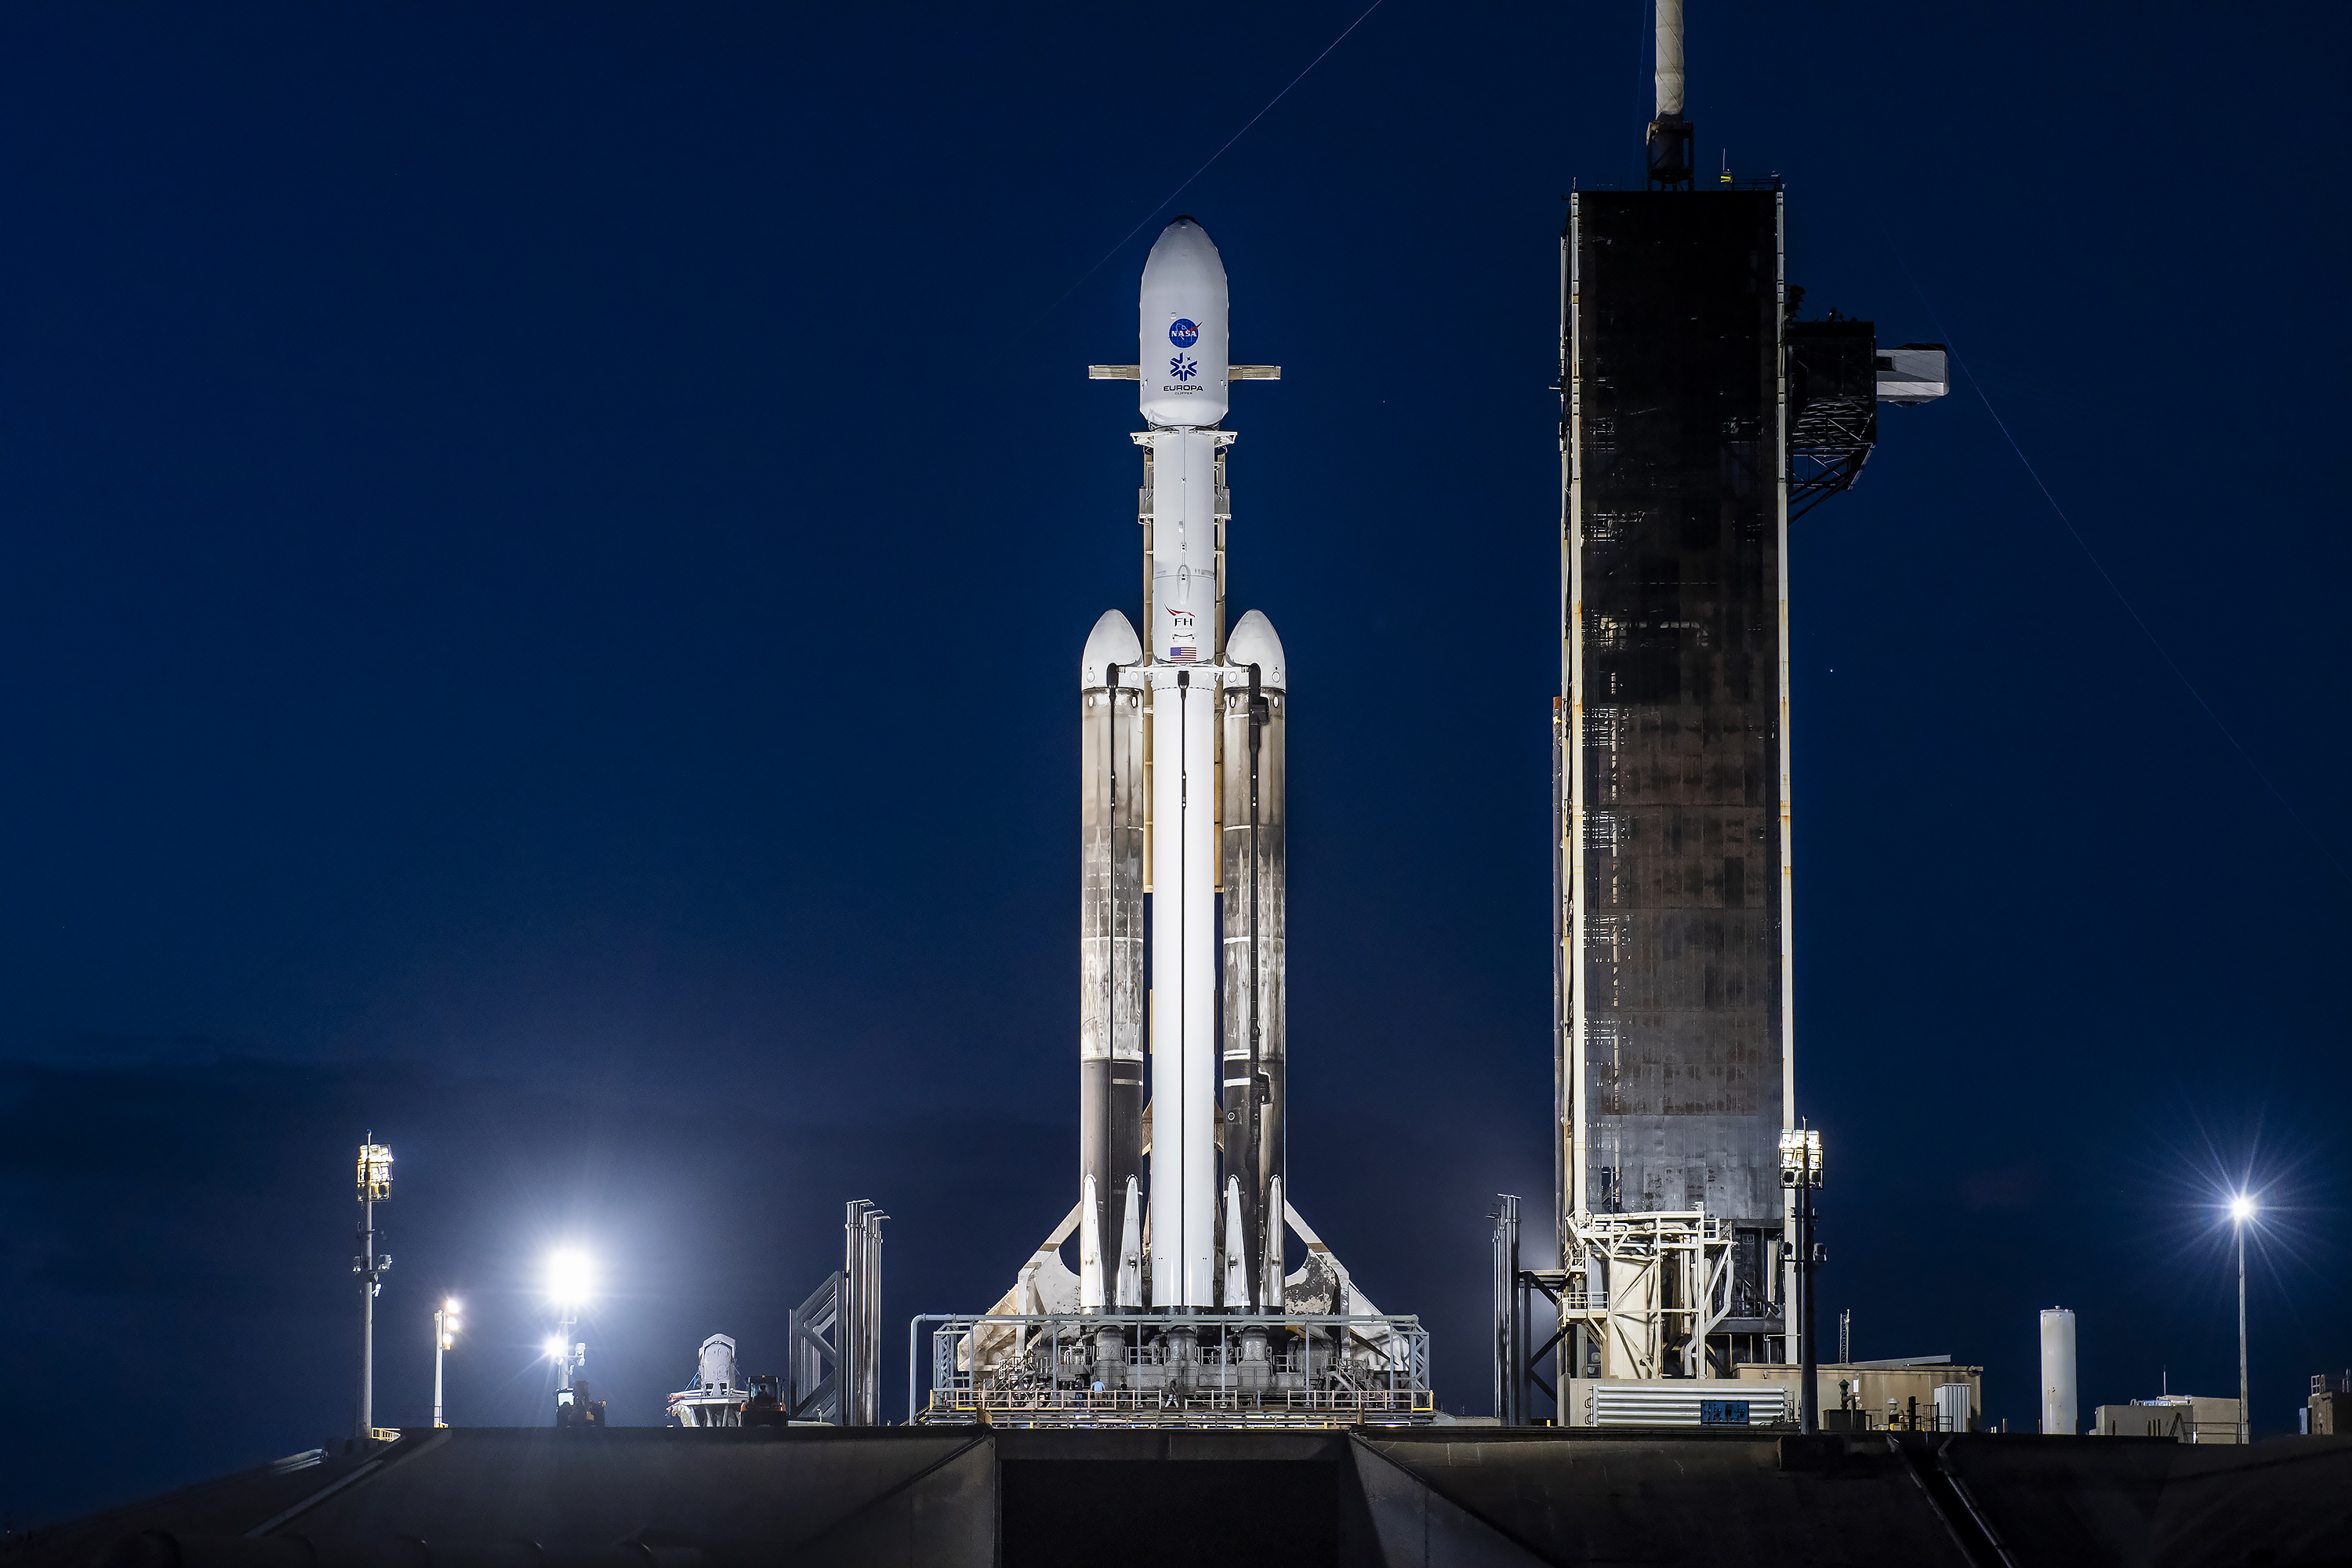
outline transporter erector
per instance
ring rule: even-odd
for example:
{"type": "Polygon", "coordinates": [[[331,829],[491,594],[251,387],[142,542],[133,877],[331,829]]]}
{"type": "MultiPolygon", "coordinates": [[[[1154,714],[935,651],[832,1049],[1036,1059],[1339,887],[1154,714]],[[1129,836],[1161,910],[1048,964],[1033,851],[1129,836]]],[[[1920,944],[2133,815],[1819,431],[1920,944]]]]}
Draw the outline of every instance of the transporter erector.
{"type": "Polygon", "coordinates": [[[1144,640],[1120,609],[1101,615],[1081,654],[1080,1147],[1075,1205],[988,1313],[931,1317],[930,1388],[917,1418],[1045,1424],[1410,1421],[1433,1419],[1426,1334],[1415,1318],[1381,1315],[1292,1205],[1285,1153],[1285,896],[1286,659],[1272,624],[1255,609],[1225,625],[1228,416],[1233,382],[1279,379],[1278,367],[1229,363],[1227,278],[1217,247],[1189,216],[1167,226],[1141,274],[1137,363],[1089,367],[1092,378],[1139,384],[1144,640]],[[1286,1268],[1286,1236],[1305,1248],[1298,1268],[1286,1268]]]}

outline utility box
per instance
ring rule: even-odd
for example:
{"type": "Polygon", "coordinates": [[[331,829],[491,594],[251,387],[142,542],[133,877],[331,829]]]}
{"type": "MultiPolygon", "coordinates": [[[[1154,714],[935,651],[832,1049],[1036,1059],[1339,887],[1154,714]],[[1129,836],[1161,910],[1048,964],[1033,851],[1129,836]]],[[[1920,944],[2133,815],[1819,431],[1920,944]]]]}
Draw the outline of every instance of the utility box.
{"type": "Polygon", "coordinates": [[[2106,1436],[2156,1436],[2199,1444],[2237,1444],[2240,1439],[2240,1402],[2232,1397],[2163,1395],[2155,1399],[2096,1407],[2091,1434],[2106,1436]]]}
{"type": "Polygon", "coordinates": [[[1773,1426],[1791,1422],[1795,1414],[1786,1389],[1733,1379],[1569,1379],[1564,1425],[1596,1426],[1773,1426]]]}
{"type": "MultiPolygon", "coordinates": [[[[1982,1424],[1981,1367],[1953,1364],[1948,1356],[1843,1363],[1822,1363],[1816,1367],[1818,1404],[1825,1428],[1844,1431],[1893,1430],[1969,1431],[1982,1424]]],[[[1780,1385],[1790,1411],[1796,1408],[1801,1369],[1790,1363],[1742,1364],[1735,1370],[1741,1382],[1780,1385]]]]}
{"type": "Polygon", "coordinates": [[[2179,1405],[2131,1403],[2121,1405],[2109,1405],[2095,1407],[2093,1435],[2104,1436],[2154,1437],[2186,1441],[2189,1412],[2179,1405]]]}
{"type": "Polygon", "coordinates": [[[1940,398],[1948,394],[1948,352],[1944,344],[1912,344],[1891,349],[1878,348],[1875,352],[1875,398],[1902,405],[1910,405],[1940,398]]]}

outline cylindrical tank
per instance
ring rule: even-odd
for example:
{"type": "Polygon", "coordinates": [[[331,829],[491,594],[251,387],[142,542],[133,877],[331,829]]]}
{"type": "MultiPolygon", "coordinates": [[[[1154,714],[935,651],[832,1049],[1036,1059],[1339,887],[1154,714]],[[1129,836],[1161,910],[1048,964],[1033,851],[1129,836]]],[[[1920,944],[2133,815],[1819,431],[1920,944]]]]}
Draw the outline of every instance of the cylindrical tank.
{"type": "Polygon", "coordinates": [[[704,1390],[714,1392],[724,1392],[740,1386],[736,1357],[736,1342],[730,1336],[720,1333],[711,1335],[703,1342],[698,1350],[698,1380],[704,1390]]]}
{"type": "Polygon", "coordinates": [[[1181,216],[1163,231],[1147,259],[1140,286],[1139,364],[1140,413],[1153,426],[1197,428],[1216,425],[1228,408],[1228,289],[1221,258],[1204,230],[1190,216],[1181,216]]]}
{"type": "Polygon", "coordinates": [[[1274,1178],[1284,1170],[1286,973],[1286,669],[1281,643],[1265,616],[1254,609],[1239,618],[1226,642],[1225,663],[1222,858],[1223,984],[1221,1094],[1226,1170],[1238,1178],[1254,1306],[1278,1310],[1268,1291],[1269,1261],[1279,1264],[1283,1216],[1269,1210],[1274,1178]],[[1251,665],[1258,667],[1256,744],[1253,747],[1251,665]]]}
{"type": "Polygon", "coordinates": [[[1221,437],[1209,431],[1179,430],[1155,432],[1149,436],[1151,574],[1148,616],[1152,661],[1160,664],[1208,664],[1216,655],[1218,577],[1217,448],[1221,437]]]}
{"type": "MultiPolygon", "coordinates": [[[[1081,1052],[1081,1195],[1090,1175],[1103,1269],[1116,1273],[1126,1184],[1141,1173],[1143,952],[1142,829],[1145,782],[1142,757],[1141,648],[1131,625],[1120,612],[1110,609],[1100,618],[1086,644],[1081,672],[1082,792],[1080,1034],[1081,1052]],[[1121,689],[1107,684],[1113,666],[1120,668],[1121,689]]],[[[1083,1304],[1110,1305],[1116,1298],[1115,1279],[1081,1279],[1083,1304]]]]}
{"type": "Polygon", "coordinates": [[[2077,1398],[2075,1314],[2070,1310],[2053,1308],[2040,1312],[2042,1394],[2041,1432],[2045,1435],[2075,1435],[2079,1430],[2077,1398]]]}
{"type": "Polygon", "coordinates": [[[1204,1309],[1214,1306],[1219,1250],[1215,1135],[1219,974],[1215,940],[1217,670],[1161,664],[1150,668],[1151,866],[1150,1046],[1152,1113],[1150,1200],[1151,1306],[1156,1310],[1204,1309]]]}
{"type": "Polygon", "coordinates": [[[1655,0],[1655,51],[1654,79],[1656,117],[1662,119],[1682,116],[1685,105],[1684,23],[1682,0],[1655,0]]]}
{"type": "Polygon", "coordinates": [[[1973,1415],[1971,1389],[1969,1384],[1938,1384],[1933,1390],[1936,1413],[1936,1429],[1942,1432],[1968,1432],[1973,1415]]]}

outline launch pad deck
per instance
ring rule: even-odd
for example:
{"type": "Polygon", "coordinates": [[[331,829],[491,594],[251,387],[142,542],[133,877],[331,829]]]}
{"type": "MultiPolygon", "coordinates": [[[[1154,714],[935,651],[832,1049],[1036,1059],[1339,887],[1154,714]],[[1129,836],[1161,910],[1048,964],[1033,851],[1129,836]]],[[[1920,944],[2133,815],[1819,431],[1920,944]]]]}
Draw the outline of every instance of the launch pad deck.
{"type": "Polygon", "coordinates": [[[1277,1562],[1293,1568],[1331,1564],[1751,1563],[2158,1564],[2340,1562],[2352,1529],[2352,1438],[2286,1438],[2248,1447],[2200,1447],[2159,1439],[1916,1434],[1810,1436],[1687,1430],[1509,1428],[1451,1423],[1422,1429],[1008,1431],[991,1428],[419,1429],[349,1453],[306,1455],[35,1534],[12,1554],[21,1568],[751,1568],[767,1565],[1277,1562]]]}
{"type": "Polygon", "coordinates": [[[921,1424],[988,1422],[998,1426],[1343,1427],[1367,1424],[1419,1424],[1436,1419],[1428,1332],[1414,1317],[1359,1314],[924,1314],[910,1322],[908,1405],[921,1424]],[[924,1323],[933,1324],[928,1390],[919,1389],[915,1334],[924,1323]]]}

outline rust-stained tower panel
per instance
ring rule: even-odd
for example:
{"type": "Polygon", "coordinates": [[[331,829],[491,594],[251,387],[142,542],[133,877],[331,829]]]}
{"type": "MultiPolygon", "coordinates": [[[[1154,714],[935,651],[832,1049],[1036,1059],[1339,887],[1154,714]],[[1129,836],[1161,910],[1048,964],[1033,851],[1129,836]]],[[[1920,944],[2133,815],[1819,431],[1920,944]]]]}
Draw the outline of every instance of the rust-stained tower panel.
{"type": "Polygon", "coordinates": [[[1790,1100],[1785,573],[1787,505],[1780,192],[1763,189],[1586,193],[1573,196],[1562,258],[1563,459],[1559,900],[1560,1222],[1565,1241],[1570,1215],[1704,1209],[1739,1228],[1733,1321],[1758,1337],[1780,1333],[1772,1279],[1784,1209],[1777,1148],[1790,1100]]]}

